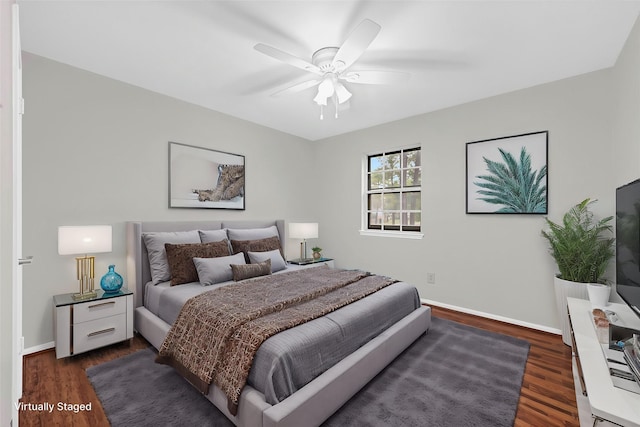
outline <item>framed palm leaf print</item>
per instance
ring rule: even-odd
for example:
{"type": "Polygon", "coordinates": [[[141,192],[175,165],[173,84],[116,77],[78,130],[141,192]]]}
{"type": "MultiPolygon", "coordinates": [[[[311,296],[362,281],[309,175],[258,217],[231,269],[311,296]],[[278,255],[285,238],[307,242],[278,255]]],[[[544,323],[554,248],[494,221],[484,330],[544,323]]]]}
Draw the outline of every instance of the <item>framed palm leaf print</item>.
{"type": "Polygon", "coordinates": [[[466,213],[505,214],[547,214],[548,170],[548,131],[531,133],[466,143],[466,213]]]}

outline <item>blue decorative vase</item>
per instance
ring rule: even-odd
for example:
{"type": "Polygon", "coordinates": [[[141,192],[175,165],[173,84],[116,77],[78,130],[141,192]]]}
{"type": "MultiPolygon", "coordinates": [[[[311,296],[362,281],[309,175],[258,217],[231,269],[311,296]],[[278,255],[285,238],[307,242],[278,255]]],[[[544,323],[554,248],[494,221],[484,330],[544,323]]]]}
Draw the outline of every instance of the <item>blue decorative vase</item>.
{"type": "Polygon", "coordinates": [[[115,265],[109,265],[107,273],[101,278],[100,285],[105,293],[114,293],[118,292],[121,288],[123,284],[123,279],[121,275],[114,271],[115,265]]]}

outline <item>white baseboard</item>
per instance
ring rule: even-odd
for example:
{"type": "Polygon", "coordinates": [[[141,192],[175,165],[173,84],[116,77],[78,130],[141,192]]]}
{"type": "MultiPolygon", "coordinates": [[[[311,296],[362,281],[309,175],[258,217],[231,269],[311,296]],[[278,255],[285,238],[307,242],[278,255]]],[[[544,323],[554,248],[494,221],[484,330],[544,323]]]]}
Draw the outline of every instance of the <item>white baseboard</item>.
{"type": "Polygon", "coordinates": [[[55,342],[53,341],[51,342],[42,344],[24,349],[23,354],[24,355],[28,355],[34,353],[35,353],[53,348],[55,348],[55,342]]]}
{"type": "Polygon", "coordinates": [[[431,300],[421,298],[421,302],[428,305],[430,304],[444,308],[445,308],[494,320],[501,321],[507,323],[555,334],[559,335],[563,332],[559,329],[522,321],[492,314],[456,306],[431,300]]]}
{"type": "MultiPolygon", "coordinates": [[[[421,302],[428,305],[431,304],[441,307],[490,319],[538,330],[555,334],[561,335],[561,330],[518,320],[492,314],[469,309],[435,301],[421,298],[421,302]]],[[[53,348],[55,348],[55,343],[54,341],[46,343],[24,349],[23,355],[26,355],[53,348]]]]}

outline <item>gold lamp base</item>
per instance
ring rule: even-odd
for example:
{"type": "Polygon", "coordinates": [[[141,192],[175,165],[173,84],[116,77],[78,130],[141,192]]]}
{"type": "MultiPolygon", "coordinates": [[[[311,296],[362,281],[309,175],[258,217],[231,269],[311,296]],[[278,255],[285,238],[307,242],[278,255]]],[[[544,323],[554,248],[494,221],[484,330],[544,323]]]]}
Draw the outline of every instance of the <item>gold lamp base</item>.
{"type": "Polygon", "coordinates": [[[76,257],[77,276],[79,284],[79,292],[73,295],[73,300],[83,300],[95,298],[98,296],[94,288],[94,265],[95,257],[92,256],[76,257]]]}
{"type": "Polygon", "coordinates": [[[95,291],[89,291],[91,292],[79,293],[73,294],[73,299],[77,301],[80,300],[85,300],[92,299],[97,297],[97,292],[95,291]]]}

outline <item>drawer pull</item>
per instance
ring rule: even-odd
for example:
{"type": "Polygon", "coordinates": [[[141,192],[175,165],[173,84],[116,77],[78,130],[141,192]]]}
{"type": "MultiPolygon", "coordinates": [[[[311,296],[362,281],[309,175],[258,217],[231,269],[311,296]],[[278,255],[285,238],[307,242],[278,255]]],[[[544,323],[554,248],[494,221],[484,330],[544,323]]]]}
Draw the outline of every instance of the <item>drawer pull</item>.
{"type": "Polygon", "coordinates": [[[91,337],[106,333],[114,331],[116,329],[113,327],[106,329],[89,333],[89,334],[86,335],[89,337],[91,337]]]}
{"type": "Polygon", "coordinates": [[[89,309],[98,307],[106,305],[115,304],[115,301],[108,301],[110,302],[105,302],[98,304],[96,304],[88,306],[89,309]]]}

